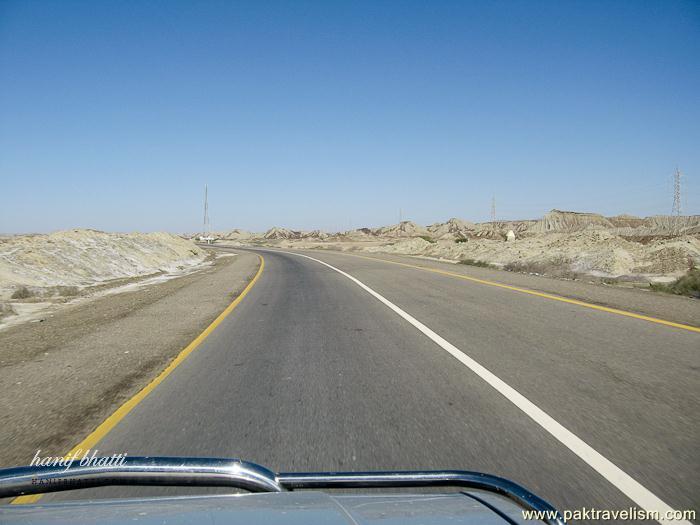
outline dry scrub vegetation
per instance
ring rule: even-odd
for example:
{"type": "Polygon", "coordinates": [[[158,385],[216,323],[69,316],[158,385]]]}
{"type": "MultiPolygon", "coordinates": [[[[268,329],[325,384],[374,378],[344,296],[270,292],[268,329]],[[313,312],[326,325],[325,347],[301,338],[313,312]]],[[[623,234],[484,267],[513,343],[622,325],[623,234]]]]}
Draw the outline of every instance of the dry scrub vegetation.
{"type": "Polygon", "coordinates": [[[685,275],[668,284],[658,283],[651,283],[651,287],[656,291],[700,298],[700,269],[696,268],[691,268],[685,275]]]}

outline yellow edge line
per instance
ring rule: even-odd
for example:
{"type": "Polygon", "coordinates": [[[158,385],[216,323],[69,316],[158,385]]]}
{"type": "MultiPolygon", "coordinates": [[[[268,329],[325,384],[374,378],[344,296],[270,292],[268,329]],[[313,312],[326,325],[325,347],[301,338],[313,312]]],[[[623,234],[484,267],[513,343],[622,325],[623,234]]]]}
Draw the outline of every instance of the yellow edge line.
{"type": "Polygon", "coordinates": [[[695,332],[700,334],[700,328],[631,312],[608,307],[601,306],[577,300],[531,290],[467,276],[460,274],[443,270],[389,260],[373,257],[369,257],[356,254],[348,254],[360,258],[388,263],[450,276],[482,284],[519,292],[548,299],[624,316],[695,332]]]}
{"type": "MultiPolygon", "coordinates": [[[[177,356],[162,372],[145,387],[122,405],[106,419],[90,434],[82,441],[67,453],[66,457],[74,455],[80,450],[84,451],[92,448],[102,439],[130,412],[186,359],[228,315],[235,309],[256,283],[263,271],[265,264],[264,259],[261,255],[257,254],[260,260],[260,265],[256,274],[240,294],[204,331],[185,348],[177,356]]],[[[44,494],[34,494],[32,495],[18,496],[12,500],[10,504],[24,504],[37,502],[44,494]]]]}

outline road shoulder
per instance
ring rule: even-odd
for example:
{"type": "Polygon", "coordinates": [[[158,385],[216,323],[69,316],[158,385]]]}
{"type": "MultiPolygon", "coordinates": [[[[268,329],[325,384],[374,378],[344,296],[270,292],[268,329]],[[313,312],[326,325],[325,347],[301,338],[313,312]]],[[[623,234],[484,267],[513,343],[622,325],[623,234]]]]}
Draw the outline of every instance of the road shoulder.
{"type": "Polygon", "coordinates": [[[0,332],[0,386],[4,398],[0,415],[0,467],[27,463],[39,448],[43,455],[61,455],[77,443],[115,409],[141,389],[224,310],[254,276],[259,266],[258,256],[248,252],[239,252],[234,256],[218,258],[212,267],[183,277],[64,308],[39,322],[12,327],[0,332]]]}

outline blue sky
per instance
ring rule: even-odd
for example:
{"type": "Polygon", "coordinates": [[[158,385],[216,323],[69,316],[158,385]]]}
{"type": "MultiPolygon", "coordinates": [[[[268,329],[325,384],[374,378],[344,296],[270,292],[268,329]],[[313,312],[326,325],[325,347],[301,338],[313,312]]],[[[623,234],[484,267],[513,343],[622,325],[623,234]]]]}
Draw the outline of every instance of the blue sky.
{"type": "Polygon", "coordinates": [[[496,195],[498,218],[536,218],[552,208],[644,215],[668,213],[672,205],[671,176],[677,165],[685,175],[684,212],[700,214],[700,1],[438,1],[140,2],[0,1],[0,232],[49,231],[79,226],[118,231],[145,230],[196,231],[200,228],[203,186],[208,183],[213,228],[262,230],[272,226],[335,229],[396,223],[400,207],[404,217],[425,224],[456,216],[472,220],[488,220],[492,193],[496,195]]]}

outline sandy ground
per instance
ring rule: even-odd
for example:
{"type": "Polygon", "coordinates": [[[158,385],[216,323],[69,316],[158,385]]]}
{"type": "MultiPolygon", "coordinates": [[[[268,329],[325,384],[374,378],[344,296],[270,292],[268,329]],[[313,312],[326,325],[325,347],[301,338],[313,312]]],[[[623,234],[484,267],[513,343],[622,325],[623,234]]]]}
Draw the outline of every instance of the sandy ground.
{"type": "Polygon", "coordinates": [[[129,278],[117,279],[83,289],[75,296],[66,297],[56,296],[45,299],[39,298],[31,298],[24,300],[14,300],[3,304],[11,308],[12,314],[0,317],[0,332],[14,326],[26,323],[44,322],[48,318],[54,317],[57,312],[66,307],[88,303],[102,297],[140,289],[200,271],[215,264],[215,258],[222,256],[212,253],[195,266],[189,266],[169,272],[160,272],[150,275],[129,278]]]}
{"type": "Polygon", "coordinates": [[[256,272],[259,264],[257,256],[243,252],[235,256],[217,258],[213,265],[198,272],[148,286],[137,287],[65,307],[44,318],[42,322],[22,324],[0,332],[0,390],[3,394],[0,406],[0,467],[28,463],[38,448],[46,455],[62,455],[94,429],[102,420],[152,379],[220,313],[245,286],[256,272]]]}

